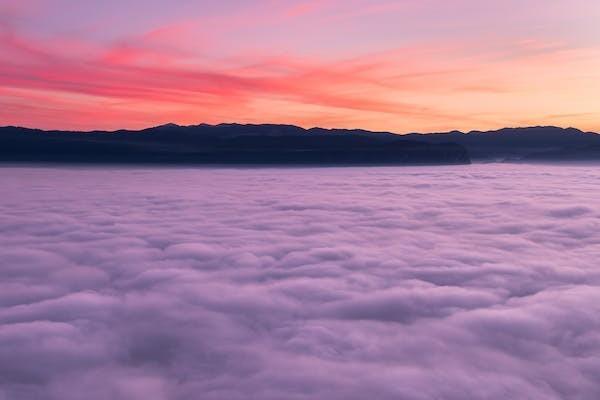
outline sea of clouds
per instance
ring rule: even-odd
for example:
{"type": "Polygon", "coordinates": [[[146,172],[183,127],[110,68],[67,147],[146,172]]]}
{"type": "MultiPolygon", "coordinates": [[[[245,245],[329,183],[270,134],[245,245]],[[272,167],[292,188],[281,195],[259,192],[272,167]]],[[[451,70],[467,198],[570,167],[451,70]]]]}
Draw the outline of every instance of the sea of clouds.
{"type": "Polygon", "coordinates": [[[0,399],[103,400],[228,399],[600,399],[600,168],[580,166],[474,165],[457,167],[253,169],[156,169],[146,168],[2,167],[0,175],[0,399]]]}

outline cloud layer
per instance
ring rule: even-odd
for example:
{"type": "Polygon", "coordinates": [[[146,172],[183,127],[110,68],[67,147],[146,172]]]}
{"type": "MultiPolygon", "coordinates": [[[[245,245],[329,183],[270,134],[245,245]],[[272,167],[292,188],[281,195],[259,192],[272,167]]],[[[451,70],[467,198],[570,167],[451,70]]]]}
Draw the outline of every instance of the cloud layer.
{"type": "Polygon", "coordinates": [[[198,169],[0,168],[0,212],[0,399],[7,399],[250,399],[463,399],[467,398],[592,399],[600,398],[600,236],[600,173],[596,167],[556,167],[496,165],[434,168],[198,169]]]}

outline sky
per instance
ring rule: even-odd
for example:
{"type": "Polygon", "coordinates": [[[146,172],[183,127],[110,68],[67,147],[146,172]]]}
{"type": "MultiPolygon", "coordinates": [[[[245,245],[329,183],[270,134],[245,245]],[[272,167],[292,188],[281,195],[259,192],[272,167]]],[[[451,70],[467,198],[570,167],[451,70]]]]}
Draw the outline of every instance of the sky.
{"type": "Polygon", "coordinates": [[[177,0],[0,0],[0,124],[53,129],[101,129],[140,128],[171,122],[182,124],[234,122],[247,123],[284,123],[310,127],[360,128],[400,132],[490,129],[508,126],[554,125],[600,132],[600,2],[587,0],[237,0],[222,1],[177,0]]]}

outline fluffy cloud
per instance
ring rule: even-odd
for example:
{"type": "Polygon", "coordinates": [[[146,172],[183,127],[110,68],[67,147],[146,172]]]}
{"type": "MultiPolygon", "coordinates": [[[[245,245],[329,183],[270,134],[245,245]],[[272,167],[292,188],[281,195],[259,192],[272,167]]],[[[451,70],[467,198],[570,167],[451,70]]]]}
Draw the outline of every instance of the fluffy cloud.
{"type": "Polygon", "coordinates": [[[600,238],[599,173],[596,167],[474,166],[426,168],[232,169],[0,168],[3,191],[0,202],[0,399],[205,399],[378,399],[553,398],[596,399],[600,397],[600,238]]]}

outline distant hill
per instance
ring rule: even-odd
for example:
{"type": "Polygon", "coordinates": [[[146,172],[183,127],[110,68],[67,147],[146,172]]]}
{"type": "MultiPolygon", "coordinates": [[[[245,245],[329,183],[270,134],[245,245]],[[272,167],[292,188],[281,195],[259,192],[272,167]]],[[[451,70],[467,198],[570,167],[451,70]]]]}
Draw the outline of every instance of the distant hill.
{"type": "Polygon", "coordinates": [[[463,146],[452,143],[427,143],[387,133],[376,134],[363,131],[333,131],[318,129],[305,130],[298,127],[286,125],[244,125],[234,124],[183,126],[168,124],[139,131],[87,132],[45,131],[14,127],[0,128],[0,162],[53,162],[110,163],[221,164],[380,165],[469,164],[470,160],[467,151],[463,146]]]}
{"type": "Polygon", "coordinates": [[[422,134],[411,134],[403,136],[408,139],[421,141],[434,144],[439,143],[452,142],[462,145],[467,149],[472,160],[479,161],[600,161],[600,135],[571,128],[566,129],[549,126],[540,126],[538,127],[516,128],[506,128],[488,132],[475,131],[464,133],[456,131],[444,133],[422,134]]]}
{"type": "Polygon", "coordinates": [[[462,133],[457,131],[441,133],[399,135],[388,132],[373,132],[361,130],[327,129],[320,128],[304,129],[296,126],[268,124],[256,125],[230,124],[181,126],[174,124],[167,124],[138,131],[121,130],[112,132],[97,131],[91,132],[46,131],[14,127],[0,128],[0,161],[49,162],[185,163],[228,164],[381,164],[408,165],[431,164],[462,164],[474,161],[600,161],[600,135],[571,128],[545,127],[507,128],[495,131],[462,133]]]}

